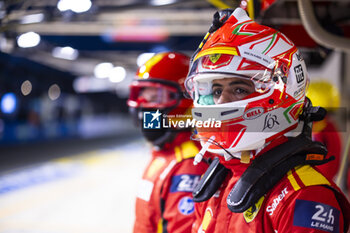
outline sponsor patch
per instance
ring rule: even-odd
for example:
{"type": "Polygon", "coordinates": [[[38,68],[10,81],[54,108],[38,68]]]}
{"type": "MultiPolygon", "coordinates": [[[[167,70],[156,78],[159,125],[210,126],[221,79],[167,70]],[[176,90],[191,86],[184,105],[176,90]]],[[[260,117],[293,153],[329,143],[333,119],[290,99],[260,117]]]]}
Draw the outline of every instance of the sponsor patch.
{"type": "Polygon", "coordinates": [[[243,216],[246,222],[249,223],[254,220],[254,219],[258,213],[265,198],[266,197],[262,196],[257,203],[256,203],[248,209],[247,210],[243,212],[243,216]]]}
{"type": "Polygon", "coordinates": [[[202,67],[206,69],[216,69],[229,65],[232,60],[233,57],[231,55],[223,54],[213,54],[208,57],[209,58],[205,57],[202,62],[202,67]]]}
{"type": "Polygon", "coordinates": [[[297,83],[302,83],[300,82],[304,81],[304,75],[303,70],[301,65],[299,65],[295,67],[294,70],[296,78],[297,83]]]}
{"type": "Polygon", "coordinates": [[[266,67],[274,67],[275,63],[275,61],[271,58],[263,54],[255,52],[254,50],[249,49],[240,47],[241,56],[248,59],[252,61],[254,61],[266,67]]]}
{"type": "Polygon", "coordinates": [[[252,120],[257,118],[263,114],[264,112],[264,108],[260,107],[255,107],[257,108],[253,108],[248,110],[244,113],[243,118],[247,120],[252,120]]]}
{"type": "Polygon", "coordinates": [[[213,217],[213,212],[211,208],[210,207],[206,209],[205,214],[203,218],[202,223],[198,231],[199,232],[205,232],[207,229],[213,217]]]}
{"type": "Polygon", "coordinates": [[[270,214],[268,215],[272,216],[274,212],[280,203],[286,196],[288,193],[287,187],[286,189],[285,187],[277,197],[273,199],[273,201],[266,209],[266,211],[270,214]]]}
{"type": "Polygon", "coordinates": [[[293,223],[294,226],[298,226],[307,228],[311,228],[328,232],[339,232],[339,219],[340,211],[334,207],[321,203],[311,201],[301,200],[296,200],[295,207],[293,223]]]}
{"type": "Polygon", "coordinates": [[[180,201],[178,205],[178,209],[181,214],[186,215],[192,214],[194,211],[194,200],[193,202],[192,198],[188,197],[183,197],[180,201]]]}
{"type": "Polygon", "coordinates": [[[145,180],[141,180],[137,193],[137,197],[144,200],[148,202],[152,193],[154,185],[151,181],[145,180]]]}
{"type": "Polygon", "coordinates": [[[218,61],[221,55],[222,54],[211,54],[213,55],[209,55],[209,57],[210,61],[214,64],[218,61]]]}
{"type": "Polygon", "coordinates": [[[263,128],[263,132],[266,129],[270,130],[274,128],[276,126],[280,125],[280,123],[278,121],[277,116],[272,114],[268,113],[265,117],[263,128]]]}
{"type": "Polygon", "coordinates": [[[300,97],[303,93],[305,89],[303,85],[302,87],[299,88],[294,92],[293,97],[296,98],[300,97]]]}
{"type": "Polygon", "coordinates": [[[194,189],[198,183],[200,179],[200,177],[199,175],[181,174],[183,175],[174,176],[172,179],[172,183],[170,188],[170,192],[193,192],[194,189]]]}

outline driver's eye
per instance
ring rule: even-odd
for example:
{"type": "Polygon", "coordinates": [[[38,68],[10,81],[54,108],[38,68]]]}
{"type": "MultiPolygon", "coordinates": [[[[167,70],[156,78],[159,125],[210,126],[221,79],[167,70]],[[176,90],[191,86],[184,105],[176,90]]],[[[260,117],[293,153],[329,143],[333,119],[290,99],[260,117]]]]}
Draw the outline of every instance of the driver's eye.
{"type": "Polygon", "coordinates": [[[215,97],[219,97],[222,93],[222,89],[218,88],[217,88],[213,90],[213,96],[215,97]]]}
{"type": "Polygon", "coordinates": [[[234,91],[234,93],[240,94],[244,94],[248,95],[250,93],[248,91],[242,88],[236,88],[234,91]]]}
{"type": "Polygon", "coordinates": [[[154,102],[158,100],[158,94],[159,94],[157,89],[155,88],[143,88],[140,93],[139,97],[145,99],[145,100],[150,102],[154,102]]]}

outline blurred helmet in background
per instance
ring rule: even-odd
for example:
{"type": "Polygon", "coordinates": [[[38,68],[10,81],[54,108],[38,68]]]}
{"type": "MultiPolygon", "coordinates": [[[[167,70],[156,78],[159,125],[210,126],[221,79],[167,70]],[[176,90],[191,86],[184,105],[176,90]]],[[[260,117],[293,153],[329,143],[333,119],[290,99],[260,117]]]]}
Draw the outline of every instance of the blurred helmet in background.
{"type": "Polygon", "coordinates": [[[311,81],[308,88],[306,92],[307,97],[311,100],[313,106],[320,106],[325,108],[330,112],[335,111],[340,105],[340,94],[338,88],[337,88],[332,84],[328,81],[324,80],[314,80],[316,81],[311,81]]]}
{"type": "MultiPolygon", "coordinates": [[[[139,68],[136,74],[135,79],[130,86],[130,94],[127,103],[134,118],[138,122],[143,121],[143,112],[148,111],[155,111],[159,110],[163,115],[172,116],[191,114],[192,100],[184,98],[183,94],[185,91],[184,84],[188,71],[190,58],[182,53],[174,52],[163,52],[155,55],[139,68]]],[[[173,138],[175,132],[181,129],[172,128],[172,129],[142,130],[145,137],[155,145],[160,146],[173,138]]]]}

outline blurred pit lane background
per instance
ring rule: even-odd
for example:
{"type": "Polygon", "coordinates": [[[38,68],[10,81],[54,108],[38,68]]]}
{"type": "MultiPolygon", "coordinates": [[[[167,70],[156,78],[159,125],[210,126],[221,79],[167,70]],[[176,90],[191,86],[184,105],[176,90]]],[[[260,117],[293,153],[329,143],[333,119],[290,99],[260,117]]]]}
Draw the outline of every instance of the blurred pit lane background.
{"type": "MultiPolygon", "coordinates": [[[[349,135],[350,61],[350,4],[348,0],[304,0],[223,0],[8,0],[1,0],[0,5],[0,202],[0,233],[15,232],[55,233],[98,232],[109,233],[113,232],[128,233],[132,231],[134,201],[137,190],[137,183],[149,158],[149,147],[131,121],[126,104],[128,88],[138,67],[155,53],[165,51],[178,51],[191,55],[197,47],[211,24],[212,16],[218,9],[242,6],[259,22],[280,30],[293,40],[301,51],[308,66],[311,80],[327,79],[341,92],[341,109],[336,117],[344,144],[342,151],[346,149],[345,143],[349,135]],[[311,11],[305,10],[307,16],[314,15],[316,20],[301,17],[300,4],[311,3],[311,11]]],[[[346,191],[346,165],[339,185],[346,191]]]]}

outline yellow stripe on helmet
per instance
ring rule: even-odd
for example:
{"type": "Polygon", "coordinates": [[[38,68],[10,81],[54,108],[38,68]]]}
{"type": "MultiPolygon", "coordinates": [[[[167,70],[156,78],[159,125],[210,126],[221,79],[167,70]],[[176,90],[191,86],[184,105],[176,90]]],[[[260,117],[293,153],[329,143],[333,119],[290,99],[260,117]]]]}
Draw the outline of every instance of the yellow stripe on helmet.
{"type": "Polygon", "coordinates": [[[139,69],[143,71],[139,73],[138,76],[141,79],[146,79],[149,77],[144,75],[145,73],[149,73],[152,67],[160,61],[162,60],[162,58],[167,54],[165,53],[161,53],[157,54],[152,57],[147,61],[145,63],[143,66],[144,66],[144,69],[139,69]]]}
{"type": "Polygon", "coordinates": [[[213,47],[199,52],[195,57],[194,61],[200,58],[201,57],[208,55],[217,54],[225,54],[234,55],[238,55],[237,50],[236,48],[232,47],[213,47]]]}

